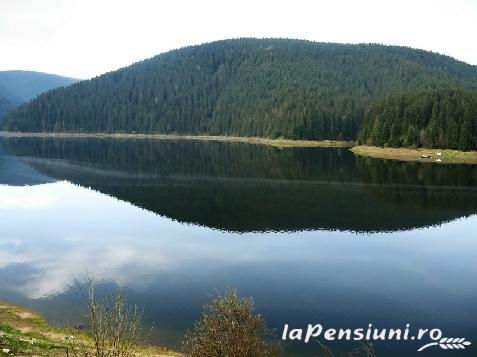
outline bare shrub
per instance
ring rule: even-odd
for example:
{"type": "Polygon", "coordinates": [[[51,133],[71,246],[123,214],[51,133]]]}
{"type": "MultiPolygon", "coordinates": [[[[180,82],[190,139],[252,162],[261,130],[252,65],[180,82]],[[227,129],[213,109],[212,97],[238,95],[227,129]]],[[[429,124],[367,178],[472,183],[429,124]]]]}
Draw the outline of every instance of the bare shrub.
{"type": "Polygon", "coordinates": [[[107,296],[103,301],[97,303],[95,293],[95,283],[93,279],[89,277],[88,286],[88,307],[89,311],[88,316],[90,332],[94,343],[94,357],[129,357],[134,356],[142,334],[142,311],[136,306],[128,305],[125,300],[124,295],[120,290],[114,295],[107,296]]]}
{"type": "Polygon", "coordinates": [[[192,357],[271,357],[279,355],[280,347],[273,335],[266,327],[263,318],[259,315],[254,313],[254,301],[250,298],[239,298],[236,290],[227,289],[224,296],[217,295],[210,304],[204,306],[204,311],[200,320],[195,323],[192,329],[186,332],[183,344],[183,350],[186,355],[192,357]]]}

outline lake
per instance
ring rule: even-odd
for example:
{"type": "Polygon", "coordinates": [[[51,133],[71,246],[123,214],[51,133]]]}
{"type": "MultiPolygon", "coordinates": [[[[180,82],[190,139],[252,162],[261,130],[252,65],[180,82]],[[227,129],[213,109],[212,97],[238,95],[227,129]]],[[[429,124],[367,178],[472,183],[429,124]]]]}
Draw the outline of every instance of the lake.
{"type": "MultiPolygon", "coordinates": [[[[3,138],[0,143],[0,298],[35,309],[54,325],[75,325],[80,324],[86,307],[80,284],[87,271],[97,280],[99,294],[112,293],[119,285],[124,288],[129,301],[145,308],[145,322],[155,325],[154,338],[159,344],[179,348],[184,330],[200,317],[201,307],[214,289],[237,288],[241,296],[251,296],[269,326],[281,333],[284,323],[303,329],[309,323],[320,323],[328,327],[343,328],[367,327],[368,323],[381,327],[403,328],[407,322],[416,328],[440,328],[447,337],[464,337],[477,344],[477,166],[410,163],[356,157],[347,149],[323,148],[277,148],[268,146],[218,142],[85,139],[3,138]]],[[[378,356],[414,355],[423,342],[376,342],[378,356]]],[[[320,350],[318,344],[288,343],[285,350],[287,355],[316,356],[320,350]]],[[[475,346],[465,351],[438,351],[438,355],[475,356],[475,346]]],[[[357,343],[346,342],[332,347],[338,350],[353,350],[357,343]]],[[[435,347],[419,355],[436,355],[435,347]]]]}

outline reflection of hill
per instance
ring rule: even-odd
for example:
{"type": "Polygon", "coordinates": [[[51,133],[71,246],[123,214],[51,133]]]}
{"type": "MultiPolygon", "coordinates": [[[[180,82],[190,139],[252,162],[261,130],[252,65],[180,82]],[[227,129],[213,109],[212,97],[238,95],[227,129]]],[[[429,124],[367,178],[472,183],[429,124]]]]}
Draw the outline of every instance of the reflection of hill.
{"type": "Polygon", "coordinates": [[[25,139],[8,140],[8,150],[20,156],[34,168],[50,176],[93,188],[154,212],[181,221],[226,230],[244,232],[248,231],[333,229],[363,231],[384,231],[408,229],[436,224],[477,212],[477,169],[471,166],[434,166],[355,158],[348,150],[328,149],[278,149],[269,147],[240,144],[203,142],[79,140],[25,139]]]}
{"type": "Polygon", "coordinates": [[[16,158],[8,155],[5,155],[0,144],[0,185],[10,185],[14,186],[33,185],[47,183],[55,180],[46,176],[35,170],[30,166],[20,161],[16,158]]]}

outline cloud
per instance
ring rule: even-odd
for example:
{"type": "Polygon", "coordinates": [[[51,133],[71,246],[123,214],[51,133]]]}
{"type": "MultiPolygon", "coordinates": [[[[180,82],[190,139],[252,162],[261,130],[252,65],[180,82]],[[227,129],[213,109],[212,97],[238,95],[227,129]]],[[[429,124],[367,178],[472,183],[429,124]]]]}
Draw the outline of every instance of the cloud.
{"type": "Polygon", "coordinates": [[[29,187],[7,186],[2,185],[0,188],[0,210],[25,209],[23,210],[34,209],[42,209],[54,207],[57,201],[52,196],[47,193],[40,191],[34,186],[29,187]]]}

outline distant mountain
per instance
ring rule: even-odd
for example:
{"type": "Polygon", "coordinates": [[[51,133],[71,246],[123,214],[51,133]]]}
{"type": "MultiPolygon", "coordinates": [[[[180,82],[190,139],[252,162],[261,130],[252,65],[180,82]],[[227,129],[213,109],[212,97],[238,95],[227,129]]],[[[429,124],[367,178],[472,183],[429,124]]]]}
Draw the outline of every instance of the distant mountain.
{"type": "Polygon", "coordinates": [[[9,91],[4,88],[0,86],[0,123],[5,114],[6,115],[9,111],[10,112],[17,108],[21,103],[18,98],[12,95],[9,91]]]}
{"type": "Polygon", "coordinates": [[[370,105],[390,95],[397,95],[412,90],[429,90],[437,88],[461,88],[471,90],[477,89],[477,68],[449,57],[425,51],[396,46],[335,44],[283,39],[237,39],[220,41],[171,51],[96,78],[46,93],[11,114],[6,123],[6,129],[24,131],[57,131],[175,133],[276,137],[296,139],[355,139],[367,109],[370,105]]]}
{"type": "Polygon", "coordinates": [[[7,113],[15,109],[21,104],[27,102],[42,93],[55,88],[69,85],[79,80],[76,79],[45,73],[29,71],[0,71],[0,122],[7,113]]]}

